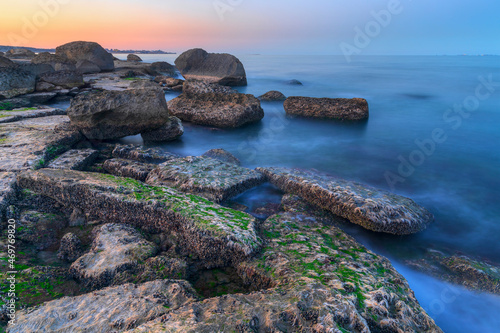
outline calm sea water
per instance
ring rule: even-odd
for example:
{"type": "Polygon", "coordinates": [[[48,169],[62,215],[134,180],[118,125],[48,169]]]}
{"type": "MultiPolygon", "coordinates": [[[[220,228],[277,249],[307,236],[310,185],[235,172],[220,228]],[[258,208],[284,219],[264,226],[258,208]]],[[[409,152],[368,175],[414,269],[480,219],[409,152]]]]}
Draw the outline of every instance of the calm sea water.
{"type": "MultiPolygon", "coordinates": [[[[260,123],[234,130],[217,130],[186,124],[182,140],[164,146],[167,150],[186,155],[197,155],[213,148],[223,148],[233,153],[248,167],[279,166],[311,168],[394,192],[411,198],[435,214],[435,222],[424,231],[416,235],[401,237],[369,232],[355,226],[346,230],[372,250],[387,256],[408,280],[422,305],[446,332],[492,332],[500,330],[500,297],[473,293],[411,270],[403,264],[406,259],[417,258],[429,248],[470,255],[494,262],[500,263],[500,57],[438,56],[364,56],[348,64],[342,56],[273,56],[245,55],[239,57],[247,71],[248,85],[237,90],[258,96],[270,90],[278,90],[289,96],[334,97],[361,97],[367,99],[370,107],[370,119],[362,124],[286,117],[282,103],[262,103],[266,116],[260,123]],[[413,169],[401,168],[402,160],[413,161],[413,169]],[[293,78],[304,84],[297,87],[286,83],[293,78]],[[437,131],[440,135],[439,143],[429,144],[437,131]],[[495,83],[478,88],[486,79],[495,83]]],[[[269,201],[279,201],[279,193],[269,185],[260,187],[240,196],[237,200],[251,207],[269,201]]],[[[147,62],[163,60],[173,63],[176,55],[147,55],[142,57],[147,62]]],[[[131,137],[128,141],[140,142],[140,137],[131,137]]],[[[167,99],[173,99],[177,94],[167,94],[167,99]]]]}

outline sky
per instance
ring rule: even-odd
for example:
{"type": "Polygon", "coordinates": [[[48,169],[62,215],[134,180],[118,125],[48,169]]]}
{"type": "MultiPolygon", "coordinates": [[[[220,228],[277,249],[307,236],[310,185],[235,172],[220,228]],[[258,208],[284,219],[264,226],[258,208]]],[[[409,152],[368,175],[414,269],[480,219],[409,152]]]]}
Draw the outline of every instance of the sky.
{"type": "Polygon", "coordinates": [[[196,47],[201,47],[211,52],[230,52],[238,54],[406,54],[410,55],[473,54],[500,54],[500,0],[314,0],[310,1],[282,0],[23,0],[0,0],[0,45],[10,45],[52,48],[74,40],[96,41],[106,48],[133,49],[160,49],[165,51],[180,52],[196,47]]]}

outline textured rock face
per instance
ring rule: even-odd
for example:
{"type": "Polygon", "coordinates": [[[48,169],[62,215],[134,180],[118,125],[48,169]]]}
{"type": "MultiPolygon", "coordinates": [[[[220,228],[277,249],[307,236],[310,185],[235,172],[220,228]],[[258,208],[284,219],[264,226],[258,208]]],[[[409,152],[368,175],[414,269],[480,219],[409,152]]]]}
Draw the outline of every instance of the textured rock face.
{"type": "Polygon", "coordinates": [[[103,71],[110,71],[114,69],[114,65],[113,56],[98,44],[93,42],[88,42],[78,41],[65,44],[56,48],[56,55],[64,56],[65,57],[76,62],[82,60],[87,60],[95,64],[103,71]]]}
{"type": "Polygon", "coordinates": [[[18,65],[9,59],[1,55],[0,56],[0,67],[18,67],[16,66],[18,65]]]}
{"type": "Polygon", "coordinates": [[[223,162],[215,159],[203,157],[188,157],[170,160],[160,165],[150,173],[146,181],[149,185],[159,185],[172,187],[182,191],[199,195],[218,203],[222,202],[264,182],[265,178],[259,172],[223,162]]]}
{"type": "Polygon", "coordinates": [[[15,199],[16,193],[15,188],[16,178],[16,174],[12,172],[0,172],[0,218],[3,219],[7,208],[15,199]]]}
{"type": "Polygon", "coordinates": [[[157,165],[144,163],[126,159],[114,158],[115,159],[106,160],[103,167],[108,173],[118,176],[132,178],[144,182],[149,174],[157,165]]]}
{"type": "Polygon", "coordinates": [[[98,66],[94,63],[88,60],[78,60],[76,64],[76,69],[80,72],[84,74],[86,74],[99,73],[101,70],[99,66],[98,66]]]}
{"type": "Polygon", "coordinates": [[[138,56],[134,54],[129,54],[127,57],[127,61],[132,62],[142,62],[142,59],[138,56]]]}
{"type": "Polygon", "coordinates": [[[227,295],[189,304],[127,332],[232,332],[437,332],[442,332],[420,306],[407,282],[392,266],[388,260],[368,250],[333,225],[321,223],[313,216],[297,212],[275,215],[266,220],[261,228],[267,239],[265,250],[254,261],[240,263],[237,268],[243,280],[264,290],[247,294],[227,295]]]}
{"type": "Polygon", "coordinates": [[[0,67],[0,99],[5,98],[10,98],[21,95],[33,92],[35,89],[35,83],[36,75],[28,71],[15,67],[0,67]]]}
{"type": "Polygon", "coordinates": [[[25,63],[21,63],[18,68],[29,72],[35,75],[37,80],[39,79],[42,74],[50,73],[54,72],[54,70],[51,65],[47,64],[41,64],[25,63]]]}
{"type": "Polygon", "coordinates": [[[194,97],[198,94],[211,93],[225,93],[229,94],[234,93],[239,93],[230,87],[224,86],[214,83],[210,83],[205,81],[193,80],[186,80],[183,84],[183,94],[194,97]]]}
{"type": "Polygon", "coordinates": [[[148,186],[135,180],[119,178],[109,175],[68,170],[48,169],[21,173],[18,177],[18,185],[54,199],[69,207],[81,209],[88,216],[89,220],[102,220],[133,225],[149,232],[157,232],[174,233],[180,249],[192,255],[193,260],[206,268],[226,266],[253,256],[261,246],[261,241],[256,232],[255,219],[250,215],[220,206],[200,197],[192,195],[185,195],[171,188],[148,186]]]}
{"type": "Polygon", "coordinates": [[[59,156],[48,165],[49,168],[79,170],[83,170],[92,164],[99,155],[98,151],[91,149],[72,149],[59,156]]]}
{"type": "Polygon", "coordinates": [[[31,64],[47,64],[51,66],[56,71],[72,71],[76,70],[75,62],[63,56],[58,55],[47,52],[43,52],[38,54],[32,59],[31,64]]]}
{"type": "Polygon", "coordinates": [[[73,99],[67,112],[72,124],[79,128],[88,139],[95,139],[99,140],[120,138],[125,136],[134,135],[150,130],[157,129],[162,126],[168,121],[169,113],[163,92],[159,89],[135,89],[124,91],[114,91],[92,92],[88,94],[78,96],[73,99]]]}
{"type": "Polygon", "coordinates": [[[136,80],[131,83],[129,87],[129,89],[138,89],[145,88],[160,89],[159,85],[156,83],[150,80],[144,79],[146,80],[136,80]]]}
{"type": "Polygon", "coordinates": [[[246,73],[243,64],[235,56],[228,54],[220,54],[208,53],[202,49],[191,49],[181,54],[175,61],[175,65],[186,79],[198,79],[230,86],[243,86],[247,85],[246,73]]]}
{"type": "Polygon", "coordinates": [[[18,222],[18,230],[16,236],[17,238],[33,244],[37,249],[42,250],[47,248],[56,243],[57,232],[66,226],[67,222],[62,215],[48,214],[36,211],[26,211],[21,213],[21,216],[18,222]]]}
{"type": "Polygon", "coordinates": [[[229,94],[225,93],[204,93],[200,94],[182,94],[178,97],[168,102],[169,109],[172,114],[184,121],[192,122],[197,124],[225,128],[234,128],[242,126],[249,123],[260,121],[264,116],[264,112],[260,105],[260,101],[251,95],[236,93],[229,94]]]}
{"type": "Polygon", "coordinates": [[[166,62],[154,62],[148,68],[150,73],[154,75],[156,74],[160,74],[172,76],[176,75],[175,71],[175,67],[172,65],[166,62]]]}
{"type": "MultiPolygon", "coordinates": [[[[24,119],[44,117],[56,115],[65,115],[66,111],[60,109],[50,108],[29,108],[25,109],[6,111],[0,111],[0,123],[6,123],[15,122],[24,119]]],[[[48,97],[52,96],[53,98],[56,94],[44,93],[45,94],[50,94],[48,97]]],[[[30,99],[28,96],[28,103],[30,103],[30,99]]],[[[39,94],[32,94],[35,95],[41,95],[39,94]]],[[[3,100],[0,105],[2,105],[3,100]]]]}
{"type": "Polygon", "coordinates": [[[72,233],[66,233],[62,238],[60,242],[60,246],[57,255],[59,259],[66,261],[72,262],[79,258],[83,253],[80,239],[76,235],[72,233]]]}
{"type": "Polygon", "coordinates": [[[90,251],[76,260],[71,266],[70,271],[73,276],[91,288],[101,288],[111,285],[116,274],[120,272],[132,269],[141,262],[151,257],[157,252],[157,248],[151,243],[145,240],[138,231],[128,225],[109,223],[98,228],[90,251]]]}
{"type": "Polygon", "coordinates": [[[179,158],[179,156],[174,154],[170,153],[164,151],[159,148],[146,148],[142,146],[124,145],[117,145],[113,151],[112,156],[116,158],[120,158],[133,160],[141,162],[150,163],[162,163],[172,159],[179,158]]]}
{"type": "Polygon", "coordinates": [[[286,100],[286,96],[280,92],[278,91],[270,91],[266,93],[265,94],[258,97],[261,101],[282,101],[286,100]]]}
{"type": "Polygon", "coordinates": [[[5,55],[6,57],[18,59],[30,59],[34,57],[35,55],[36,54],[32,51],[27,49],[19,48],[15,48],[6,52],[5,55]]]}
{"type": "Polygon", "coordinates": [[[157,280],[139,285],[129,284],[109,288],[75,297],[66,297],[46,303],[40,307],[26,311],[17,311],[17,324],[8,326],[9,333],[62,332],[113,332],[122,331],[133,328],[181,306],[196,300],[195,292],[187,282],[179,280],[157,280]]]}
{"type": "Polygon", "coordinates": [[[241,165],[241,163],[238,158],[237,158],[229,152],[223,149],[211,149],[203,154],[202,156],[211,158],[219,160],[226,163],[237,165],[237,166],[241,165]]]}
{"type": "Polygon", "coordinates": [[[40,81],[48,83],[53,85],[58,86],[69,89],[76,87],[80,87],[84,85],[83,77],[81,73],[77,71],[57,71],[55,72],[42,74],[40,77],[40,81]]]}
{"type": "Polygon", "coordinates": [[[372,231],[383,232],[400,235],[411,234],[423,230],[433,219],[433,215],[410,199],[358,183],[335,178],[330,176],[311,171],[306,171],[282,168],[258,168],[257,170],[266,175],[273,184],[285,192],[297,194],[306,200],[337,215],[341,216],[372,231]]]}
{"type": "Polygon", "coordinates": [[[300,116],[320,118],[329,118],[333,119],[355,121],[368,119],[369,113],[367,100],[360,98],[347,99],[341,98],[321,98],[299,97],[288,97],[284,103],[284,107],[287,114],[300,116]]]}
{"type": "Polygon", "coordinates": [[[184,129],[182,123],[180,119],[174,116],[168,118],[167,123],[158,129],[141,133],[141,136],[145,142],[161,142],[172,141],[177,139],[183,135],[184,129]]]}

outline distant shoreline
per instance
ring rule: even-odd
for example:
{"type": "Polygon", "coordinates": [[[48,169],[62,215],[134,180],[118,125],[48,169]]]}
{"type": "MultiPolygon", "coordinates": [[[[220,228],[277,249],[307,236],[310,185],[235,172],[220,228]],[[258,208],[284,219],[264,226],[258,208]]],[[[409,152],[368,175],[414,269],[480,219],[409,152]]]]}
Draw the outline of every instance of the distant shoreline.
{"type": "MultiPolygon", "coordinates": [[[[130,53],[137,54],[178,54],[175,52],[168,52],[160,50],[128,50],[110,49],[106,49],[108,52],[116,54],[132,54],[130,53]]],[[[51,49],[29,47],[19,46],[12,46],[0,45],[0,52],[6,52],[14,48],[20,48],[27,49],[36,53],[46,52],[55,53],[55,48],[51,49]]]]}

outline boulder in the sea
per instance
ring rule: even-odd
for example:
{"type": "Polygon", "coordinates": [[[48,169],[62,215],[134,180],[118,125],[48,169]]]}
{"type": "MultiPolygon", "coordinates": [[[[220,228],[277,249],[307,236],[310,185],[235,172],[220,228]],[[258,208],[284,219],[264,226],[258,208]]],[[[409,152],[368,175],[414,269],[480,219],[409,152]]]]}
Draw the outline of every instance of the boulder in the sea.
{"type": "Polygon", "coordinates": [[[11,49],[5,53],[5,56],[9,58],[20,59],[31,59],[35,56],[34,52],[28,49],[20,48],[14,48],[12,49],[11,49]]]}
{"type": "Polygon", "coordinates": [[[174,116],[168,118],[168,120],[166,124],[159,128],[154,130],[142,132],[141,135],[142,139],[146,142],[163,142],[172,141],[177,139],[183,135],[184,129],[182,123],[180,119],[174,116]]]}
{"type": "Polygon", "coordinates": [[[128,54],[127,59],[127,61],[132,62],[142,62],[143,60],[138,56],[134,54],[128,54]]]}
{"type": "Polygon", "coordinates": [[[289,85],[298,85],[296,86],[300,85],[300,86],[304,84],[300,81],[296,79],[293,79],[286,82],[289,85]]]}
{"type": "Polygon", "coordinates": [[[85,85],[83,78],[82,73],[75,71],[55,71],[57,72],[46,73],[41,75],[39,79],[42,82],[44,82],[67,89],[70,89],[76,87],[81,87],[85,85]]]}
{"type": "Polygon", "coordinates": [[[286,100],[286,96],[282,93],[278,91],[268,91],[268,92],[258,97],[261,101],[282,101],[286,100]]]}
{"type": "Polygon", "coordinates": [[[83,170],[92,164],[98,156],[99,152],[93,149],[88,148],[86,149],[73,149],[69,150],[58,157],[54,160],[50,162],[48,166],[49,168],[60,169],[83,170]]]}
{"type": "Polygon", "coordinates": [[[408,198],[355,182],[349,181],[312,171],[270,167],[256,169],[267,176],[272,183],[283,191],[289,193],[297,194],[307,201],[329,211],[365,228],[373,231],[389,233],[399,235],[406,235],[421,231],[426,228],[429,223],[433,221],[433,215],[428,211],[408,198]]]}
{"type": "Polygon", "coordinates": [[[87,60],[95,64],[103,71],[111,71],[114,69],[114,65],[113,56],[105,50],[102,46],[97,43],[93,42],[76,41],[59,46],[56,49],[56,55],[64,56],[65,57],[76,62],[82,60],[87,60]]]}
{"type": "Polygon", "coordinates": [[[36,75],[26,70],[15,67],[0,67],[0,99],[10,98],[29,93],[35,91],[36,75]]]}
{"type": "Polygon", "coordinates": [[[207,157],[219,160],[226,163],[233,164],[238,166],[242,164],[241,163],[239,159],[229,152],[221,148],[217,149],[212,149],[206,152],[201,156],[206,157],[207,157]]]}
{"type": "Polygon", "coordinates": [[[47,64],[51,66],[56,71],[72,71],[76,70],[75,61],[71,60],[64,56],[48,53],[50,52],[43,52],[36,55],[31,61],[32,64],[47,64]]]}
{"type": "Polygon", "coordinates": [[[152,75],[162,75],[175,76],[176,72],[175,67],[167,62],[162,61],[160,62],[154,62],[150,65],[148,67],[148,72],[152,75]]]}
{"type": "Polygon", "coordinates": [[[345,99],[347,98],[322,98],[300,97],[288,97],[284,103],[284,107],[287,114],[299,116],[319,118],[326,118],[351,121],[364,120],[368,119],[369,113],[368,103],[365,99],[359,98],[345,99]]]}
{"type": "Polygon", "coordinates": [[[60,242],[60,246],[57,253],[57,257],[61,260],[65,261],[72,262],[76,260],[83,254],[83,250],[80,239],[75,234],[70,232],[66,234],[62,237],[60,242]]]}
{"type": "Polygon", "coordinates": [[[196,79],[203,80],[229,86],[244,86],[248,84],[244,67],[240,60],[234,56],[229,54],[222,54],[208,53],[204,50],[199,48],[189,50],[181,54],[175,61],[175,65],[186,79],[196,79]]]}
{"type": "Polygon", "coordinates": [[[87,138],[99,140],[120,138],[125,136],[134,135],[151,130],[157,129],[164,125],[168,120],[169,114],[165,98],[161,89],[132,89],[124,91],[113,91],[91,92],[87,94],[78,95],[72,100],[67,112],[72,124],[82,131],[87,138]]]}

